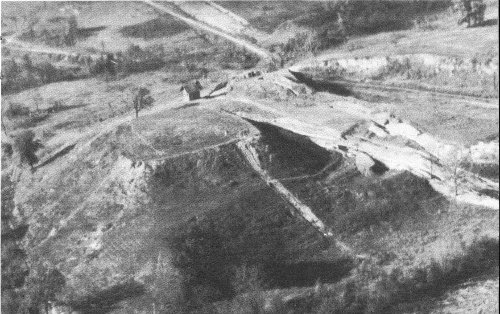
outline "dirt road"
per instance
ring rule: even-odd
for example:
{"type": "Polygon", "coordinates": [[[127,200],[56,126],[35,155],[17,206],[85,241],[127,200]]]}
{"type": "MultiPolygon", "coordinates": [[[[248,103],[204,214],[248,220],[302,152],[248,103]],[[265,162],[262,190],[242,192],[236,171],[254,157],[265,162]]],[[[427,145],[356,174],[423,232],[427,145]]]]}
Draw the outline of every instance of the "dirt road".
{"type": "Polygon", "coordinates": [[[201,22],[179,12],[180,11],[173,8],[170,4],[166,3],[159,4],[149,0],[144,0],[143,2],[148,5],[163,13],[168,14],[184,22],[192,27],[203,31],[208,32],[221,37],[239,46],[244,48],[253,53],[261,57],[262,59],[270,61],[273,59],[273,55],[269,51],[251,43],[248,41],[234,36],[201,22]]]}

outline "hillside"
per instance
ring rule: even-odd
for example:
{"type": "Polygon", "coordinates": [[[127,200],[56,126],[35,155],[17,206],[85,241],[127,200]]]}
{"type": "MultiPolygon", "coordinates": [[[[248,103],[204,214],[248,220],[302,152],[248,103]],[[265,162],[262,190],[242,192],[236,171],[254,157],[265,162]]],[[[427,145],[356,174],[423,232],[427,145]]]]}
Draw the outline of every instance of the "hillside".
{"type": "Polygon", "coordinates": [[[498,312],[499,155],[498,142],[498,1],[486,1],[485,23],[471,28],[455,23],[460,15],[446,2],[415,1],[405,7],[388,1],[332,3],[270,1],[162,3],[148,2],[2,3],[2,73],[2,261],[2,312],[9,313],[136,313],[427,313],[498,312]],[[197,79],[203,88],[198,99],[187,101],[180,87],[197,79]],[[140,108],[149,96],[151,105],[140,108]]]}

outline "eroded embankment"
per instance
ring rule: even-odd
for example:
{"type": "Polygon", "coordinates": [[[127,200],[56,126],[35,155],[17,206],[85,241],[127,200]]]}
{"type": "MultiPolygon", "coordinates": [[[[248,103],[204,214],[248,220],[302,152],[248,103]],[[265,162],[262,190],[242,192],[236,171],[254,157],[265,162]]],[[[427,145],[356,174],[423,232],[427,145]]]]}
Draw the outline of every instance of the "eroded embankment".
{"type": "MultiPolygon", "coordinates": [[[[484,191],[498,191],[498,183],[488,180],[461,168],[459,163],[450,161],[458,160],[457,154],[450,154],[443,158],[443,154],[436,156],[432,153],[441,151],[448,146],[419,131],[410,125],[398,119],[394,119],[387,115],[374,116],[367,124],[365,135],[347,132],[341,133],[323,126],[317,126],[287,117],[271,119],[242,112],[236,114],[258,123],[265,123],[307,137],[316,144],[331,151],[336,151],[348,154],[358,161],[362,168],[368,168],[375,167],[403,171],[408,171],[417,176],[428,180],[434,189],[445,196],[460,202],[498,209],[498,199],[490,197],[491,193],[484,193],[484,191]],[[400,138],[410,142],[401,143],[400,138]]],[[[460,148],[449,146],[456,152],[460,152],[460,148]]]]}
{"type": "Polygon", "coordinates": [[[321,78],[331,80],[346,80],[356,82],[362,82],[383,83],[387,85],[420,89],[454,94],[493,97],[498,97],[498,59],[479,60],[474,58],[468,59],[427,54],[408,54],[410,55],[376,56],[360,58],[336,59],[325,59],[315,63],[303,63],[291,68],[295,71],[303,71],[321,78]]]}

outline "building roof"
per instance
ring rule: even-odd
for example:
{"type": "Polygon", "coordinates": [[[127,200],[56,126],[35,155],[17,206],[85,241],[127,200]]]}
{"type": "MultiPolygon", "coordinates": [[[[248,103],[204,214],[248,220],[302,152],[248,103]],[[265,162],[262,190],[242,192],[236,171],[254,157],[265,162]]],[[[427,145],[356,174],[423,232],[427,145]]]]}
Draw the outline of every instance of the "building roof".
{"type": "Polygon", "coordinates": [[[194,92],[199,91],[203,88],[199,82],[199,81],[195,80],[197,81],[192,81],[184,84],[180,89],[181,91],[186,90],[187,93],[191,93],[194,92]]]}

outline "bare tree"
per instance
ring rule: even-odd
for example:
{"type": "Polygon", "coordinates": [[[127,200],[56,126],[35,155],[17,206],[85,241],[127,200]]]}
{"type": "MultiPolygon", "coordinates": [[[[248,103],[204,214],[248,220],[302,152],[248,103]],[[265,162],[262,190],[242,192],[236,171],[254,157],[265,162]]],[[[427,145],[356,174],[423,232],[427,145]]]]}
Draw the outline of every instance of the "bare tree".
{"type": "Polygon", "coordinates": [[[136,115],[136,118],[138,118],[139,111],[140,111],[145,108],[151,107],[153,104],[154,100],[150,95],[150,91],[146,88],[140,88],[137,94],[134,99],[133,103],[136,115]]]}

